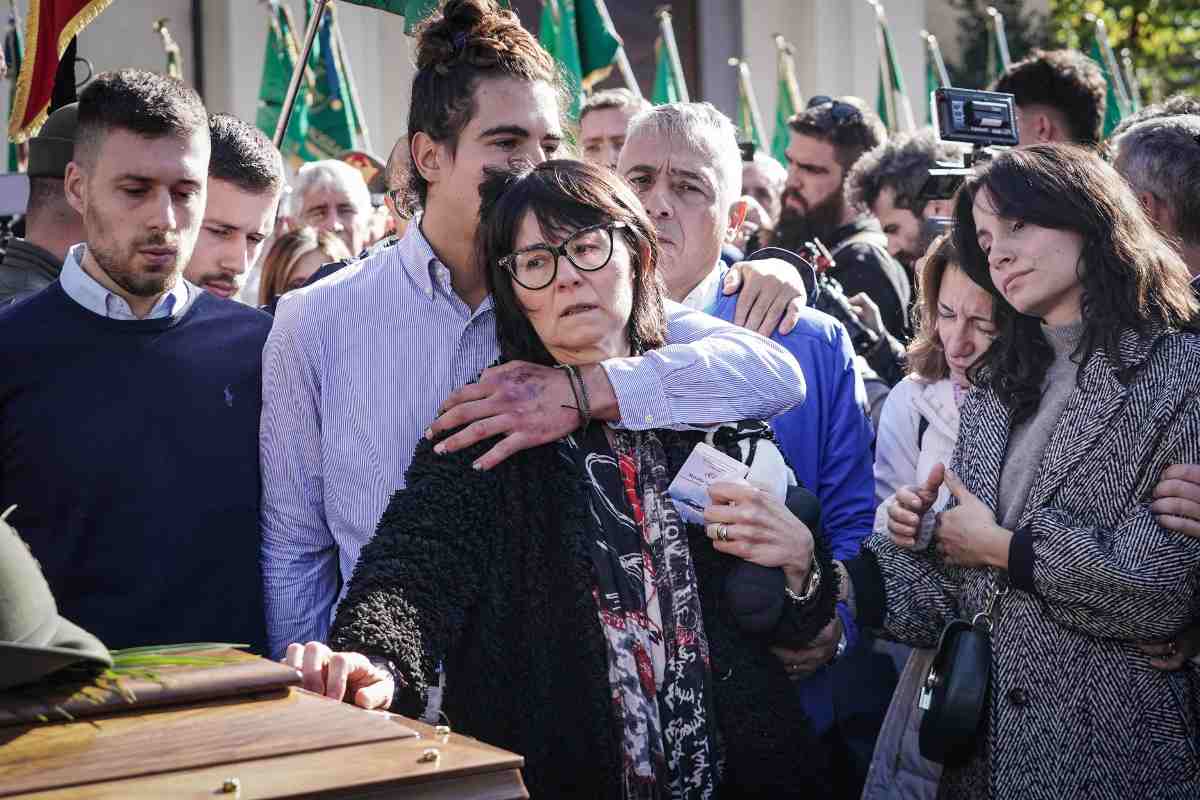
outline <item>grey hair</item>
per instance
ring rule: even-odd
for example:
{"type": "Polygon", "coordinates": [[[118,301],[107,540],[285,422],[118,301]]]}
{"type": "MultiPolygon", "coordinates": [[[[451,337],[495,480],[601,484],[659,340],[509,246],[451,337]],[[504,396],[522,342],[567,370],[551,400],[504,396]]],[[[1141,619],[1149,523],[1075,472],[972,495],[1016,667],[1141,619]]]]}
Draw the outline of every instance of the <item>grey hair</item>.
{"type": "Polygon", "coordinates": [[[302,212],[306,194],[316,188],[336,188],[344,190],[362,213],[369,214],[372,208],[369,190],[360,172],[345,162],[333,159],[327,159],[304,164],[299,168],[290,196],[290,211],[293,216],[297,216],[302,212]]]}
{"type": "Polygon", "coordinates": [[[644,135],[656,136],[667,141],[678,141],[689,149],[711,160],[715,168],[720,185],[716,188],[724,199],[723,210],[728,211],[741,196],[742,178],[742,164],[736,129],[729,117],[707,102],[665,104],[653,107],[634,116],[628,125],[627,142],[644,135]]]}
{"type": "Polygon", "coordinates": [[[936,166],[937,162],[962,162],[960,151],[954,145],[941,141],[930,127],[911,134],[900,134],[879,145],[866,153],[853,165],[846,179],[846,193],[848,202],[858,208],[871,211],[883,189],[890,187],[895,191],[895,202],[898,207],[905,208],[920,216],[923,204],[919,203],[920,192],[929,177],[929,169],[936,166]]]}
{"type": "Polygon", "coordinates": [[[1136,192],[1148,192],[1157,197],[1170,208],[1176,224],[1176,234],[1187,244],[1200,244],[1200,173],[1200,115],[1178,115],[1148,119],[1130,128],[1111,143],[1115,151],[1114,166],[1136,192]]]}
{"type": "Polygon", "coordinates": [[[762,149],[756,149],[754,153],[753,163],[761,168],[769,180],[777,185],[781,190],[787,182],[787,169],[778,160],[762,149]]]}

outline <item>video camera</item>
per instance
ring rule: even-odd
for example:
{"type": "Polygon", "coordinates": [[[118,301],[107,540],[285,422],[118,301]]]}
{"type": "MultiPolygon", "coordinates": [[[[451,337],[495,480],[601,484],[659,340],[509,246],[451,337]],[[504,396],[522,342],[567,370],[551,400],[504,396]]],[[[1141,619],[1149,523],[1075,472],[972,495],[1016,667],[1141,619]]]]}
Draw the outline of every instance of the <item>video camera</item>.
{"type": "MultiPolygon", "coordinates": [[[[995,154],[997,148],[1005,148],[1017,145],[1019,140],[1015,112],[1015,103],[1013,94],[954,88],[938,88],[931,94],[940,140],[971,144],[973,149],[964,155],[963,165],[941,162],[929,171],[930,176],[920,191],[919,198],[922,205],[932,200],[944,200],[952,198],[975,164],[988,160],[995,154]]],[[[943,231],[950,227],[950,218],[931,218],[943,231]]]]}

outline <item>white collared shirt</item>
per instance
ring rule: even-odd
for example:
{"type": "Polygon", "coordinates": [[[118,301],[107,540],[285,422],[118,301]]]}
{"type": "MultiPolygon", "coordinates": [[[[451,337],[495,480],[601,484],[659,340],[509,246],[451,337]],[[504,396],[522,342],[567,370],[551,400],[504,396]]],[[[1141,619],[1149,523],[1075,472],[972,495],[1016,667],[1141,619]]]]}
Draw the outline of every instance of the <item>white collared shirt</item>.
{"type": "Polygon", "coordinates": [[[682,301],[682,305],[701,312],[711,314],[718,301],[725,271],[725,264],[719,260],[710,272],[682,301]]]}
{"type": "MultiPolygon", "coordinates": [[[[86,243],[79,243],[69,249],[59,280],[64,291],[74,301],[89,311],[107,318],[125,321],[138,320],[126,300],[105,287],[88,274],[81,266],[86,249],[86,243]]],[[[188,284],[180,275],[171,291],[166,293],[158,300],[145,319],[176,318],[181,317],[201,290],[188,284]]]]}

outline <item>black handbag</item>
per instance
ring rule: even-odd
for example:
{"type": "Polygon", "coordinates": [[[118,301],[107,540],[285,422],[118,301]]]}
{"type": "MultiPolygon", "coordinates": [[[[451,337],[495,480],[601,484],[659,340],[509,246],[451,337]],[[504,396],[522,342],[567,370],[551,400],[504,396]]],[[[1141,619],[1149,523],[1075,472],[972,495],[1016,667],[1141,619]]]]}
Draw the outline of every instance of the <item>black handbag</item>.
{"type": "Polygon", "coordinates": [[[919,730],[919,750],[926,759],[948,766],[958,766],[968,761],[974,752],[987,711],[991,661],[990,631],[994,604],[1008,590],[994,585],[985,610],[969,621],[962,619],[951,620],[944,628],[918,700],[918,706],[924,711],[919,730]]]}

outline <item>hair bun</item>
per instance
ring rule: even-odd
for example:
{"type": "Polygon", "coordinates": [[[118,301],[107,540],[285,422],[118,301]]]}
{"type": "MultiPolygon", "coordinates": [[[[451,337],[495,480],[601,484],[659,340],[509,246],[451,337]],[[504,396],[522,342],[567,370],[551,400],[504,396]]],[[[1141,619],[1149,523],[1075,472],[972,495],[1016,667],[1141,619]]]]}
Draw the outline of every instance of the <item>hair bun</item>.
{"type": "Polygon", "coordinates": [[[445,72],[460,63],[466,62],[485,67],[494,62],[497,54],[508,51],[507,34],[513,27],[520,28],[520,22],[513,13],[500,7],[496,0],[449,0],[440,9],[418,25],[415,33],[418,42],[416,59],[418,70],[432,68],[445,72]]]}

